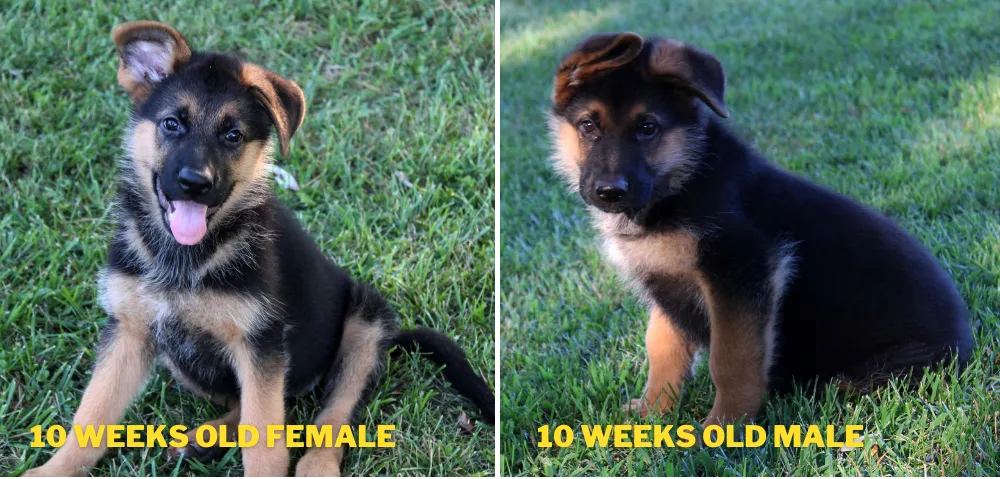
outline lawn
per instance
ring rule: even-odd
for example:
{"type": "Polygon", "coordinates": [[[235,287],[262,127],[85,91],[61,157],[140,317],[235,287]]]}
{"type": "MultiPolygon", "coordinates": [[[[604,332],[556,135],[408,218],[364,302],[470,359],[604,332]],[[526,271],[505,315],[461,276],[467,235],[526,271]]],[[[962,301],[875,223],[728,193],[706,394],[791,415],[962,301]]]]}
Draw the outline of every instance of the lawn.
{"type": "MultiPolygon", "coordinates": [[[[87,380],[104,315],[96,303],[95,277],[106,256],[106,242],[111,231],[108,214],[130,101],[114,81],[118,62],[110,36],[111,28],[125,20],[158,19],[184,32],[193,47],[234,52],[297,81],[306,92],[309,107],[303,127],[293,141],[291,155],[277,162],[300,182],[301,192],[279,191],[326,252],[353,275],[381,289],[398,309],[404,326],[426,325],[449,333],[467,350],[476,370],[494,383],[494,59],[492,2],[415,1],[408,3],[380,1],[204,2],[184,1],[160,8],[148,2],[108,3],[59,0],[0,3],[0,272],[0,422],[0,475],[17,474],[48,459],[52,450],[29,448],[31,425],[69,424],[87,380]]],[[[479,424],[473,406],[449,390],[434,367],[414,356],[392,364],[364,417],[366,425],[396,424],[396,447],[349,452],[342,472],[349,475],[494,475],[495,428],[479,424]],[[464,409],[475,423],[468,433],[457,421],[464,409]]],[[[195,426],[225,411],[187,393],[160,368],[123,422],[195,426]]],[[[242,475],[238,451],[213,464],[175,464],[159,448],[111,451],[92,473],[96,475],[242,475]]],[[[288,412],[288,423],[309,424],[319,409],[317,397],[307,395],[288,412]]]]}
{"type": "MultiPolygon", "coordinates": [[[[627,2],[501,2],[499,8],[501,233],[500,238],[501,475],[995,475],[1000,473],[1000,339],[1000,81],[1000,2],[985,0],[926,2],[867,0],[850,2],[649,0],[627,2]],[[866,203],[894,219],[928,247],[954,277],[971,310],[979,351],[962,376],[934,374],[912,393],[892,386],[867,395],[837,396],[825,388],[770,400],[757,423],[767,427],[779,424],[863,424],[866,432],[865,447],[851,450],[808,448],[637,449],[572,447],[538,448],[538,426],[648,422],[620,411],[623,404],[640,394],[647,375],[643,341],[647,313],[600,257],[595,232],[579,198],[570,194],[549,167],[545,115],[550,103],[551,79],[560,58],[587,33],[624,30],[675,37],[715,52],[728,72],[729,125],[776,164],[866,203]]],[[[704,366],[675,413],[648,421],[657,424],[699,423],[710,410],[715,392],[704,366]]]]}

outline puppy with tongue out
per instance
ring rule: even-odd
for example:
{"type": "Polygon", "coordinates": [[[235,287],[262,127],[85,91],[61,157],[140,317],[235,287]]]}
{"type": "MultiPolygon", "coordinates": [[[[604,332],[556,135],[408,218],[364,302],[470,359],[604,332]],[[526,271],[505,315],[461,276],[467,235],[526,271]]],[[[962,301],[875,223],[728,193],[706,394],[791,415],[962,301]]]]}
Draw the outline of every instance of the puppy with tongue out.
{"type": "Polygon", "coordinates": [[[198,243],[205,235],[207,231],[207,206],[191,201],[177,201],[170,203],[169,208],[167,212],[168,222],[170,226],[171,232],[179,243],[190,246],[198,243]]]}
{"type": "Polygon", "coordinates": [[[207,202],[215,199],[213,184],[213,176],[208,168],[197,169],[189,167],[182,167],[177,175],[176,188],[181,194],[178,198],[187,198],[170,200],[165,193],[159,181],[156,181],[157,194],[160,205],[164,212],[165,220],[174,239],[182,245],[192,246],[197,244],[206,236],[209,211],[209,206],[207,202]]]}
{"type": "MultiPolygon", "coordinates": [[[[230,410],[223,417],[192,428],[185,446],[169,449],[170,456],[206,463],[227,456],[228,446],[194,447],[194,432],[207,428],[223,437],[245,424],[259,431],[286,422],[285,406],[294,396],[316,390],[325,399],[313,423],[325,427],[362,427],[372,387],[381,383],[390,346],[403,351],[418,351],[442,367],[460,394],[472,399],[489,422],[494,422],[494,395],[458,345],[446,335],[428,329],[400,330],[396,312],[374,287],[358,282],[329,259],[299,222],[294,212],[281,204],[272,189],[269,168],[276,145],[287,156],[291,137],[302,123],[307,103],[299,85],[259,66],[225,54],[192,51],[181,34],[168,25],[141,20],[117,26],[112,35],[119,57],[118,81],[133,101],[132,117],[124,137],[125,149],[114,215],[115,229],[99,284],[100,303],[107,313],[90,384],[85,388],[72,424],[77,428],[103,427],[120,423],[132,398],[138,398],[155,360],[162,362],[181,386],[230,410]]],[[[97,463],[106,447],[87,447],[72,435],[45,464],[25,472],[26,476],[80,476],[97,463]]],[[[284,438],[240,447],[246,476],[286,477],[291,459],[284,438]]],[[[345,448],[311,447],[296,464],[295,474],[304,477],[339,476],[345,448]]]]}

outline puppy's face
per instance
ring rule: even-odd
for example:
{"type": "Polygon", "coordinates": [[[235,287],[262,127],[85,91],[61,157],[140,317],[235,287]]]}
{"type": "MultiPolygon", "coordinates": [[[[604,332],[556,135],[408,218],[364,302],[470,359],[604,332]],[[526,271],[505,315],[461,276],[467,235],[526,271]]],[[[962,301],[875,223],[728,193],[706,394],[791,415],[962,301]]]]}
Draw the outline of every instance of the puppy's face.
{"type": "Polygon", "coordinates": [[[641,210],[655,200],[678,190],[691,170],[700,141],[703,122],[697,101],[702,101],[722,116],[727,115],[722,99],[724,84],[721,67],[710,55],[674,41],[658,39],[645,42],[634,33],[591,36],[565,58],[555,79],[554,98],[555,105],[550,118],[550,127],[555,149],[555,166],[589,204],[605,212],[631,214],[641,210]]]}
{"type": "Polygon", "coordinates": [[[142,185],[152,213],[160,216],[165,230],[181,245],[198,244],[216,219],[237,209],[266,177],[271,148],[270,135],[272,127],[276,129],[283,149],[302,120],[305,106],[303,93],[297,85],[257,66],[223,55],[192,53],[181,35],[166,25],[149,22],[137,22],[118,26],[113,35],[120,54],[119,82],[131,96],[135,105],[127,143],[133,178],[142,185]]]}

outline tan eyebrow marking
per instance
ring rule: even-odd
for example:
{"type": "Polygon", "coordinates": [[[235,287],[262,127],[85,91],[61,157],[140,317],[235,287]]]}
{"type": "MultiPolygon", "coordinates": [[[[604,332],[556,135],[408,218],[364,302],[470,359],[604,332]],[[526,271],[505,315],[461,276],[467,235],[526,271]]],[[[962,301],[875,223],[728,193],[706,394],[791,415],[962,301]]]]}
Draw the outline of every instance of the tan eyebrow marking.
{"type": "Polygon", "coordinates": [[[600,124],[605,125],[611,120],[610,110],[605,103],[598,100],[593,100],[585,106],[585,108],[581,109],[573,121],[576,124],[585,119],[590,119],[595,121],[600,124]]]}
{"type": "Polygon", "coordinates": [[[239,111],[237,105],[230,101],[222,105],[215,113],[215,124],[221,124],[226,118],[235,119],[240,115],[238,115],[239,111]]]}
{"type": "Polygon", "coordinates": [[[644,103],[638,103],[631,108],[629,112],[629,118],[636,118],[642,115],[647,114],[647,105],[644,103]]]}
{"type": "Polygon", "coordinates": [[[194,96],[186,93],[180,96],[178,103],[178,107],[187,109],[187,116],[191,119],[198,118],[201,113],[198,102],[194,96]]]}
{"type": "Polygon", "coordinates": [[[640,103],[633,106],[630,110],[629,118],[632,123],[638,125],[640,121],[651,117],[662,126],[665,122],[662,116],[653,111],[649,110],[647,105],[644,103],[640,103]]]}

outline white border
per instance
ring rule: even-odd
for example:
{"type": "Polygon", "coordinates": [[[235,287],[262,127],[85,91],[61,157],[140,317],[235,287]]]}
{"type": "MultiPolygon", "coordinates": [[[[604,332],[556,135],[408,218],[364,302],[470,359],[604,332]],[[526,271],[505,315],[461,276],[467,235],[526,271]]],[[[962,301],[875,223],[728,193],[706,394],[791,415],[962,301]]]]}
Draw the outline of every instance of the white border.
{"type": "Polygon", "coordinates": [[[495,439],[495,452],[494,477],[500,478],[500,424],[502,415],[500,401],[500,362],[499,341],[500,319],[500,290],[499,286],[500,256],[500,174],[499,170],[500,148],[499,138],[500,134],[500,93],[499,36],[499,24],[500,8],[499,1],[494,1],[494,23],[493,44],[494,66],[494,257],[494,353],[494,378],[495,408],[496,414],[494,423],[495,439]]]}

